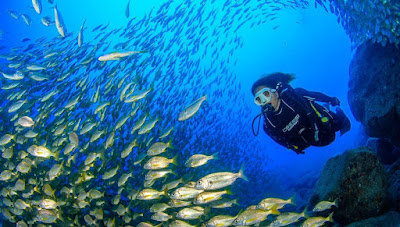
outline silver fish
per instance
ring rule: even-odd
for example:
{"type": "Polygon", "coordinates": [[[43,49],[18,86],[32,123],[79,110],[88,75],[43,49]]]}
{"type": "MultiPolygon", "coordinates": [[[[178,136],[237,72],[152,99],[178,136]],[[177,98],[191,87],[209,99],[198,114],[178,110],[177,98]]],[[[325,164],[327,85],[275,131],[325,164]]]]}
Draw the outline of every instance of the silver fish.
{"type": "Polygon", "coordinates": [[[200,98],[192,103],[182,111],[179,115],[178,120],[180,121],[184,121],[192,117],[199,109],[202,103],[206,100],[207,100],[207,96],[205,94],[204,96],[200,98]]]}
{"type": "Polygon", "coordinates": [[[41,2],[41,0],[32,0],[32,3],[35,10],[38,14],[41,14],[42,7],[41,2]]]}

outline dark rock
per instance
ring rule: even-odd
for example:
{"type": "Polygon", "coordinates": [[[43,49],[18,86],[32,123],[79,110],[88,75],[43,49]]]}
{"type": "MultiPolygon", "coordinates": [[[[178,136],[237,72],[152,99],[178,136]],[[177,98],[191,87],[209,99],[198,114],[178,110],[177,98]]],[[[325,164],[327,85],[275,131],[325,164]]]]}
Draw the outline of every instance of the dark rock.
{"type": "Polygon", "coordinates": [[[392,164],[398,160],[400,155],[399,154],[396,149],[396,147],[387,139],[379,139],[377,144],[376,151],[379,159],[383,164],[388,165],[392,164]]]}
{"type": "Polygon", "coordinates": [[[373,149],[377,155],[382,164],[386,165],[390,165],[397,161],[400,157],[400,153],[397,148],[393,145],[389,139],[375,138],[370,138],[367,143],[367,146],[373,149]]]}
{"type": "Polygon", "coordinates": [[[367,147],[346,151],[344,154],[334,157],[328,160],[324,167],[320,177],[317,182],[314,188],[313,194],[310,201],[311,207],[320,201],[324,200],[331,201],[338,200],[338,208],[333,217],[335,221],[343,225],[349,224],[353,222],[376,216],[382,214],[387,206],[388,192],[388,188],[386,172],[375,154],[367,147]]]}
{"type": "Polygon", "coordinates": [[[400,144],[400,54],[400,50],[393,45],[386,45],[384,48],[382,45],[368,41],[358,47],[350,65],[349,72],[350,76],[349,81],[349,85],[348,100],[353,114],[356,120],[361,122],[367,134],[372,137],[387,138],[391,139],[396,145],[400,144]]]}
{"type": "Polygon", "coordinates": [[[389,167],[388,174],[388,179],[389,187],[388,189],[390,197],[391,205],[390,203],[391,207],[392,208],[400,212],[400,160],[399,160],[391,166],[389,167]]]}
{"type": "Polygon", "coordinates": [[[375,150],[376,147],[378,142],[379,138],[375,138],[372,137],[368,138],[368,139],[366,143],[366,146],[372,148],[370,149],[375,150]]]}
{"type": "Polygon", "coordinates": [[[350,223],[352,224],[345,226],[348,227],[376,227],[380,226],[385,227],[399,227],[400,225],[400,213],[393,211],[391,211],[381,216],[367,219],[358,222],[350,223]]]}

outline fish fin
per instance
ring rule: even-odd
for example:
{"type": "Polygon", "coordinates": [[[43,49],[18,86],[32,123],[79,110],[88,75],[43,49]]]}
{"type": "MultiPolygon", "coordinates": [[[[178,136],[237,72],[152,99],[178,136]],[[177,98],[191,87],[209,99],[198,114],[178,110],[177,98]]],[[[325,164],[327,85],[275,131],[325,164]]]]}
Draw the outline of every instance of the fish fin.
{"type": "Polygon", "coordinates": [[[338,207],[338,199],[337,198],[333,201],[333,205],[337,207],[338,207]]]}
{"type": "Polygon", "coordinates": [[[207,95],[205,93],[204,98],[205,102],[207,99],[207,95]]]}
{"type": "Polygon", "coordinates": [[[168,187],[166,187],[163,191],[163,195],[168,198],[169,198],[168,193],[168,187]]]}
{"type": "Polygon", "coordinates": [[[206,219],[209,219],[210,213],[211,215],[210,210],[211,212],[211,207],[205,207],[204,210],[204,215],[206,219]]]}
{"type": "MultiPolygon", "coordinates": [[[[165,184],[166,180],[167,182],[168,177],[165,177],[162,182],[162,184],[165,184]]],[[[153,184],[155,181],[156,180],[153,180],[153,184]]]]}
{"type": "Polygon", "coordinates": [[[249,181],[247,177],[244,173],[244,162],[241,166],[241,169],[239,171],[238,176],[246,181],[249,181]]]}
{"type": "Polygon", "coordinates": [[[130,215],[131,213],[130,209],[130,205],[128,204],[126,208],[126,213],[130,215]]]}
{"type": "Polygon", "coordinates": [[[333,216],[334,212],[333,212],[327,217],[327,221],[332,222],[333,222],[333,216]]]}
{"type": "Polygon", "coordinates": [[[291,196],[288,200],[289,203],[295,206],[296,206],[296,202],[294,201],[295,199],[296,194],[293,194],[292,197],[291,196]]]}
{"type": "Polygon", "coordinates": [[[54,156],[55,159],[58,163],[59,159],[59,156],[60,152],[59,151],[55,153],[54,156]]]}
{"type": "Polygon", "coordinates": [[[171,142],[172,142],[172,138],[169,138],[171,139],[167,142],[168,148],[173,149],[174,149],[174,147],[171,142]]]}
{"type": "Polygon", "coordinates": [[[57,217],[61,222],[65,222],[65,219],[63,218],[64,214],[61,210],[62,209],[60,209],[57,214],[57,217]]]}
{"type": "Polygon", "coordinates": [[[231,189],[232,188],[227,188],[225,191],[227,195],[233,195],[234,194],[231,189]]]}
{"type": "Polygon", "coordinates": [[[104,162],[105,160],[105,151],[107,150],[103,149],[102,148],[102,152],[101,150],[98,157],[104,162]]]}
{"type": "Polygon", "coordinates": [[[172,169],[171,174],[172,174],[176,176],[178,176],[176,172],[173,170],[172,169]]]}
{"type": "Polygon", "coordinates": [[[307,213],[308,208],[307,205],[301,213],[302,216],[307,219],[309,217],[307,213]]]}
{"type": "Polygon", "coordinates": [[[178,155],[179,154],[175,155],[172,159],[172,165],[173,163],[176,167],[178,165],[177,161],[178,155]]]}
{"type": "Polygon", "coordinates": [[[36,168],[37,168],[37,166],[38,158],[36,157],[33,161],[32,159],[31,165],[36,168]]]}
{"type": "Polygon", "coordinates": [[[186,174],[184,175],[183,175],[181,179],[182,179],[182,183],[190,181],[193,179],[193,175],[191,174],[186,174]]]}
{"type": "Polygon", "coordinates": [[[280,215],[280,213],[277,209],[279,205],[280,204],[277,204],[273,206],[270,211],[271,211],[271,214],[278,215],[280,215]]]}
{"type": "Polygon", "coordinates": [[[215,153],[211,155],[213,160],[219,160],[218,153],[219,152],[215,152],[215,153]]]}

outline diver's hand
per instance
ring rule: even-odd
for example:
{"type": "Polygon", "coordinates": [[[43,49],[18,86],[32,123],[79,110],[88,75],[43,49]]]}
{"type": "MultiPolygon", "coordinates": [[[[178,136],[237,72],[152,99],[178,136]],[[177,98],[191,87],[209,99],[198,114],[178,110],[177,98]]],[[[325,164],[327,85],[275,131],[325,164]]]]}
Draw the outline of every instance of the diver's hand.
{"type": "Polygon", "coordinates": [[[306,153],[302,150],[293,150],[297,153],[295,154],[304,154],[306,153]]]}
{"type": "Polygon", "coordinates": [[[330,105],[335,106],[340,106],[340,100],[336,97],[332,97],[330,102],[329,103],[330,105]]]}

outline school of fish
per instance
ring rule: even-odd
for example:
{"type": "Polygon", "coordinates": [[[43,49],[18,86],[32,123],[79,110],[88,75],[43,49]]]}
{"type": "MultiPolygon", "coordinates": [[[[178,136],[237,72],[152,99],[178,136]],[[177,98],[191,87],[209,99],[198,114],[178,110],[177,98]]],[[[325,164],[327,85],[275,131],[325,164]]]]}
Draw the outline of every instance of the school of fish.
{"type": "Polygon", "coordinates": [[[370,0],[366,1],[348,0],[315,0],[315,7],[321,6],[328,12],[335,14],[337,17],[337,22],[341,24],[351,40],[353,49],[362,44],[368,40],[382,44],[384,46],[391,42],[397,46],[400,44],[400,1],[380,0],[370,0]]]}
{"type": "MultiPolygon", "coordinates": [[[[239,122],[251,122],[250,108],[242,108],[238,114],[234,107],[238,105],[248,106],[240,87],[229,67],[237,63],[233,53],[244,44],[237,32],[241,27],[250,27],[273,21],[277,18],[279,10],[287,8],[306,8],[310,4],[304,0],[280,1],[257,1],[255,5],[248,0],[238,2],[230,0],[218,5],[215,0],[203,0],[195,4],[189,1],[165,2],[158,9],[154,8],[141,19],[131,18],[124,27],[110,30],[106,24],[90,29],[94,39],[85,39],[85,20],[77,32],[68,32],[60,9],[50,0],[46,3],[39,0],[32,0],[32,11],[41,14],[49,13],[48,4],[53,6],[52,15],[41,18],[43,25],[56,30],[60,37],[44,37],[34,41],[25,38],[26,45],[11,48],[10,52],[1,54],[0,58],[7,63],[1,65],[0,149],[2,153],[0,178],[1,190],[1,212],[4,219],[20,226],[53,224],[71,226],[155,226],[161,223],[171,226],[229,226],[258,225],[283,226],[293,224],[305,226],[319,226],[332,221],[332,213],[327,218],[309,214],[337,207],[337,202],[323,201],[312,210],[299,213],[282,211],[285,205],[293,204],[293,199],[265,198],[238,190],[239,185],[250,185],[256,181],[264,182],[268,175],[261,166],[268,164],[262,149],[252,137],[249,126],[239,122]],[[236,97],[235,103],[220,102],[220,97],[236,97]],[[246,176],[240,167],[243,162],[256,164],[246,168],[246,176]],[[201,62],[206,56],[213,62],[206,68],[201,62]],[[235,126],[226,123],[220,118],[229,118],[235,126]],[[242,204],[259,203],[254,206],[239,205],[238,201],[242,204]],[[250,156],[245,153],[249,150],[256,151],[250,156]],[[214,5],[213,9],[199,5],[214,5]],[[117,43],[112,37],[119,37],[117,43]]],[[[10,17],[21,19],[28,25],[35,23],[28,14],[21,14],[9,9],[10,17]]],[[[129,19],[132,3],[128,0],[124,15],[129,19]]]]}

